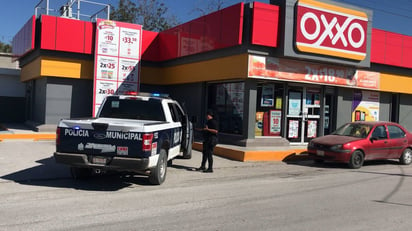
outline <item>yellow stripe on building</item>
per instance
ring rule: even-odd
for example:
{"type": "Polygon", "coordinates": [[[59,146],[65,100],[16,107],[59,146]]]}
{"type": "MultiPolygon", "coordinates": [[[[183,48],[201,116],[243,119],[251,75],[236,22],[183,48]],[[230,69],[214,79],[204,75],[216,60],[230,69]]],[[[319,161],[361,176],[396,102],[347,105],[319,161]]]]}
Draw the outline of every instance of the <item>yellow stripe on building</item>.
{"type": "Polygon", "coordinates": [[[197,82],[221,80],[240,79],[246,79],[248,74],[248,54],[238,55],[210,60],[191,63],[167,67],[142,67],[141,74],[141,82],[147,84],[159,84],[163,85],[174,84],[192,83],[197,82]]]}
{"type": "Polygon", "coordinates": [[[412,83],[412,77],[408,76],[389,74],[385,73],[381,73],[380,76],[380,90],[383,91],[388,92],[401,93],[412,94],[412,87],[411,89],[412,83]]]}
{"type": "Polygon", "coordinates": [[[26,81],[43,77],[60,77],[64,78],[87,79],[93,79],[94,65],[92,60],[84,60],[70,59],[50,57],[41,56],[36,59],[32,62],[22,68],[21,75],[21,81],[26,81]]]}

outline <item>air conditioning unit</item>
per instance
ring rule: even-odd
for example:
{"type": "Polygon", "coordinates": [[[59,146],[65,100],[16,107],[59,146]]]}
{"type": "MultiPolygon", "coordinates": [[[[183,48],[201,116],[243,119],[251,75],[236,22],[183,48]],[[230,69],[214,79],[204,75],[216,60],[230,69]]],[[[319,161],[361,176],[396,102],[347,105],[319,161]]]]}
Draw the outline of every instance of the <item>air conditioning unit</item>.
{"type": "Polygon", "coordinates": [[[72,18],[72,8],[68,5],[62,5],[64,6],[60,7],[60,16],[63,17],[68,18],[72,18]]]}

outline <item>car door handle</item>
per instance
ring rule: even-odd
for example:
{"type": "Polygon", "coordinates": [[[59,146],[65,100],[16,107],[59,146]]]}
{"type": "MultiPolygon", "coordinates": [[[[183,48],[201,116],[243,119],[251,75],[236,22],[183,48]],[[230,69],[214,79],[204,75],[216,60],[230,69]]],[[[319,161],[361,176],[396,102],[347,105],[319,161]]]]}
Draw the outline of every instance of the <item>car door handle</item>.
{"type": "Polygon", "coordinates": [[[389,142],[385,141],[384,141],[385,144],[389,142]]]}
{"type": "Polygon", "coordinates": [[[407,143],[407,140],[402,141],[405,143],[407,143]]]}

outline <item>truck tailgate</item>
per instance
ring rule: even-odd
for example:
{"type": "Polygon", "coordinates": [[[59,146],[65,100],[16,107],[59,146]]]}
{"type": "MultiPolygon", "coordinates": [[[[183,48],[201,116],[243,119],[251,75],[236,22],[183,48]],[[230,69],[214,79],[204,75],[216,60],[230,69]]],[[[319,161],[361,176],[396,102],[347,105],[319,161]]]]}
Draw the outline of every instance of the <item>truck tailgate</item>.
{"type": "Polygon", "coordinates": [[[103,118],[97,119],[69,120],[62,120],[57,129],[58,138],[56,142],[56,152],[75,153],[81,153],[94,156],[99,156],[110,157],[114,156],[133,157],[143,158],[151,155],[150,151],[143,151],[142,144],[144,134],[149,133],[145,131],[144,126],[158,122],[152,121],[134,121],[129,123],[125,120],[117,121],[113,119],[108,120],[103,118]]]}

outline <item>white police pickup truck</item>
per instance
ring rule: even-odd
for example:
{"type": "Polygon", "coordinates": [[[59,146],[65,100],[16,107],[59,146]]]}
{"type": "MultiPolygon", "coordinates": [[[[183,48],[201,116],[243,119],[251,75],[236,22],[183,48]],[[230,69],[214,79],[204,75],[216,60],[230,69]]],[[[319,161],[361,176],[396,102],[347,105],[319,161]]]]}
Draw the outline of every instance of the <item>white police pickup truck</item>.
{"type": "Polygon", "coordinates": [[[132,172],[148,175],[150,183],[158,185],[162,184],[166,177],[167,165],[171,163],[172,159],[179,155],[187,159],[191,159],[193,136],[193,127],[187,116],[178,102],[169,98],[150,94],[139,93],[132,95],[112,95],[105,98],[95,118],[77,119],[62,119],[57,126],[56,135],[56,150],[54,157],[57,163],[69,165],[73,178],[82,178],[92,174],[110,170],[132,172]]]}

